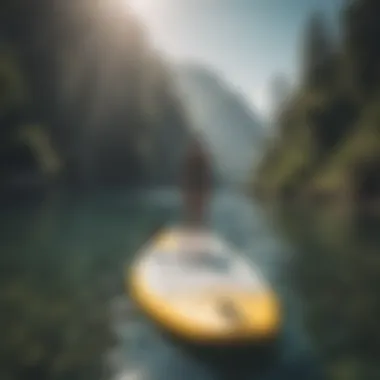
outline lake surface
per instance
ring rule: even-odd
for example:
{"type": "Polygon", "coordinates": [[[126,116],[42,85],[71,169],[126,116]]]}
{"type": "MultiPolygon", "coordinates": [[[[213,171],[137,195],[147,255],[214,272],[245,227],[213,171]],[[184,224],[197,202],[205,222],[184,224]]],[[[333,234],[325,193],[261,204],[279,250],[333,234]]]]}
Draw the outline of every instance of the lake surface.
{"type": "MultiPolygon", "coordinates": [[[[99,287],[111,306],[112,323],[118,338],[117,346],[106,354],[111,372],[111,378],[116,380],[167,380],[182,379],[217,380],[221,378],[218,372],[193,359],[162,338],[148,322],[135,313],[127,296],[123,295],[123,268],[121,263],[129,264],[138,248],[158,225],[174,223],[180,219],[180,197],[175,190],[159,190],[135,193],[119,191],[101,193],[85,197],[54,194],[41,202],[21,202],[1,209],[1,221],[0,249],[12,257],[11,264],[18,258],[23,260],[29,272],[36,271],[41,282],[53,287],[56,280],[49,268],[64,266],[64,262],[70,262],[68,273],[73,289],[82,288],[94,281],[99,287]],[[100,267],[106,274],[97,283],[93,274],[100,267]],[[116,308],[122,308],[126,313],[114,313],[116,308]]],[[[289,268],[294,252],[275,233],[263,211],[249,199],[231,191],[218,191],[210,204],[210,222],[211,226],[255,261],[280,296],[285,310],[284,330],[281,339],[281,355],[274,365],[255,379],[321,379],[321,368],[304,327],[302,309],[298,296],[291,287],[291,277],[289,268]]],[[[232,378],[238,380],[253,379],[254,373],[244,373],[232,378]]]]}

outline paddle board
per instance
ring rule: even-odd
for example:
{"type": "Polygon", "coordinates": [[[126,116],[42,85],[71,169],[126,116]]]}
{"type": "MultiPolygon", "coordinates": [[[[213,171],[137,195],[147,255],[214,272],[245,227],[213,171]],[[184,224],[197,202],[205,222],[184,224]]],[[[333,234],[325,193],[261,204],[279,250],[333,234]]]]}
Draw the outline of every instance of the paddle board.
{"type": "Polygon", "coordinates": [[[161,231],[140,250],[134,263],[127,273],[127,284],[131,296],[145,313],[157,324],[166,331],[181,339],[201,345],[221,345],[264,341],[274,339],[279,331],[281,320],[280,305],[278,299],[256,266],[250,260],[212,231],[180,228],[161,231]]]}

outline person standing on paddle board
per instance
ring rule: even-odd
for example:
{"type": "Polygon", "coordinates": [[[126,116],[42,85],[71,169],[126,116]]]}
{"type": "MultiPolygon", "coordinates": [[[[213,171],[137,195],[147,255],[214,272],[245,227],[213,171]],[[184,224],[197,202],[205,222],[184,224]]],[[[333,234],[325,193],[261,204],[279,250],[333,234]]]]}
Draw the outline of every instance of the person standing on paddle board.
{"type": "Polygon", "coordinates": [[[185,157],[183,171],[182,192],[185,217],[185,223],[199,226],[204,224],[205,220],[205,213],[211,190],[211,182],[212,174],[208,156],[204,147],[198,138],[194,138],[191,142],[185,157]]]}

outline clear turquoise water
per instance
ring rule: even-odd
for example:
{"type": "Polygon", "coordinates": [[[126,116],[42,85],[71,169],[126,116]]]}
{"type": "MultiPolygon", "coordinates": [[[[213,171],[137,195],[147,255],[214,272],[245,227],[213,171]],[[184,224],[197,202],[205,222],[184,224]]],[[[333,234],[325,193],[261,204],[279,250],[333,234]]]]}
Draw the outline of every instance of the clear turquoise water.
{"type": "MultiPolygon", "coordinates": [[[[291,289],[287,266],[293,252],[275,237],[268,220],[264,218],[263,212],[251,200],[232,192],[220,192],[215,195],[210,207],[210,223],[213,228],[241,249],[255,261],[280,295],[285,308],[285,319],[280,358],[273,366],[259,376],[255,373],[247,373],[231,374],[229,378],[238,380],[253,379],[322,379],[321,371],[302,324],[302,309],[297,301],[297,297],[291,289]]],[[[121,346],[114,353],[117,370],[116,377],[123,380],[136,379],[153,379],[157,380],[172,379],[186,379],[215,380],[225,378],[215,369],[211,369],[182,352],[161,337],[150,324],[136,317],[129,321],[122,321],[116,326],[120,337],[121,346]]],[[[145,200],[154,207],[165,207],[171,216],[167,222],[174,223],[180,217],[178,193],[164,191],[150,194],[145,200]]]]}
{"type": "MultiPolygon", "coordinates": [[[[118,337],[117,348],[106,354],[114,379],[127,380],[167,380],[182,379],[216,380],[221,378],[220,374],[187,355],[162,338],[149,323],[129,311],[130,303],[122,288],[122,263],[128,263],[133,259],[135,251],[157,225],[174,223],[180,219],[180,199],[177,192],[170,189],[136,193],[117,191],[83,197],[54,194],[40,202],[19,202],[18,206],[2,208],[0,217],[2,225],[0,244],[2,252],[14,252],[13,256],[25,257],[25,251],[29,261],[28,270],[41,272],[40,280],[50,285],[55,281],[47,266],[61,265],[66,260],[74,260],[68,276],[74,287],[91,280],[93,271],[101,268],[109,274],[102,279],[102,288],[111,305],[118,305],[127,308],[126,312],[113,319],[113,325],[118,337]]],[[[274,233],[259,207],[243,196],[229,191],[218,191],[210,204],[210,225],[231,242],[240,248],[256,262],[281,297],[285,312],[284,330],[281,340],[281,355],[277,362],[258,378],[252,373],[244,373],[232,378],[237,380],[254,379],[321,379],[321,370],[302,323],[302,310],[296,294],[291,289],[288,265],[291,259],[292,251],[274,233]]]]}

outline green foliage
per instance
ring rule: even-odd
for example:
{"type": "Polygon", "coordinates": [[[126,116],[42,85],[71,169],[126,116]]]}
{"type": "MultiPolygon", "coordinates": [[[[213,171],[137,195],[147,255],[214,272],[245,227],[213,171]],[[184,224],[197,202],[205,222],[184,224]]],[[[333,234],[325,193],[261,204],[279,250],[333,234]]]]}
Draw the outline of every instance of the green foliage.
{"type": "Polygon", "coordinates": [[[10,111],[17,110],[26,105],[29,99],[28,87],[23,74],[18,64],[18,61],[14,53],[7,47],[4,44],[0,46],[0,119],[4,117],[10,111]]]}
{"type": "MultiPolygon", "coordinates": [[[[121,14],[117,4],[105,3],[95,7],[87,0],[78,0],[75,6],[65,2],[57,4],[41,0],[32,0],[28,20],[17,2],[13,4],[7,1],[0,5],[0,19],[3,23],[4,38],[16,58],[7,67],[20,74],[29,97],[27,106],[19,104],[16,116],[11,120],[3,120],[8,130],[16,131],[22,125],[22,144],[26,144],[35,160],[36,172],[44,179],[56,178],[57,173],[71,183],[91,184],[96,183],[108,184],[121,183],[131,185],[163,180],[173,183],[178,167],[180,150],[187,138],[189,131],[189,124],[170,80],[170,73],[166,64],[156,53],[150,44],[143,27],[127,9],[121,14]],[[36,124],[42,126],[38,132],[33,128],[25,134],[25,129],[36,124]],[[172,136],[176,144],[171,144],[165,136],[172,136]]],[[[10,100],[18,88],[15,77],[5,73],[6,83],[12,82],[12,90],[2,85],[0,63],[0,87],[10,100]]],[[[17,141],[13,150],[8,143],[7,161],[17,160],[19,146],[17,141]]]]}
{"type": "Polygon", "coordinates": [[[49,179],[59,174],[62,169],[62,163],[56,151],[53,147],[43,127],[39,125],[24,125],[20,127],[18,136],[21,142],[22,142],[30,148],[40,169],[45,177],[49,179]]]}
{"type": "Polygon", "coordinates": [[[19,162],[20,155],[24,148],[30,153],[25,161],[21,159],[22,167],[32,168],[43,175],[47,177],[60,171],[59,162],[59,157],[49,141],[46,129],[41,126],[37,127],[23,123],[26,119],[25,115],[28,111],[31,101],[31,96],[29,86],[21,67],[16,53],[7,45],[3,44],[0,49],[0,148],[1,164],[9,167],[9,170],[3,169],[0,177],[3,181],[8,175],[12,175],[12,167],[19,162]]]}
{"type": "Polygon", "coordinates": [[[378,36],[380,32],[380,24],[379,20],[380,8],[380,4],[375,0],[350,1],[343,14],[345,42],[344,48],[349,58],[351,72],[356,90],[365,101],[369,98],[373,97],[378,91],[380,84],[380,50],[378,44],[378,36]]]}
{"type": "Polygon", "coordinates": [[[378,295],[379,287],[380,260],[378,254],[378,249],[380,242],[378,234],[379,222],[370,217],[356,218],[348,218],[347,214],[326,208],[310,207],[293,203],[280,208],[279,218],[281,229],[298,249],[289,268],[294,283],[302,301],[306,326],[323,361],[329,379],[334,380],[372,378],[377,378],[380,372],[380,368],[376,359],[380,351],[378,322],[380,315],[378,295]]]}
{"type": "Polygon", "coordinates": [[[335,62],[336,58],[334,44],[328,32],[324,17],[322,13],[314,13],[310,19],[306,32],[304,67],[304,73],[303,84],[306,88],[313,89],[323,89],[327,87],[331,88],[333,87],[337,72],[335,62]]]}
{"type": "Polygon", "coordinates": [[[306,35],[303,80],[280,111],[277,120],[277,139],[274,147],[268,149],[268,154],[264,156],[255,178],[256,193],[281,194],[290,188],[299,195],[323,192],[339,194],[343,189],[357,199],[357,191],[368,178],[356,175],[358,165],[371,167],[380,161],[378,151],[380,144],[379,95],[380,85],[377,81],[378,59],[380,51],[377,41],[377,29],[380,24],[380,14],[377,2],[366,0],[357,0],[349,3],[343,11],[344,41],[339,47],[334,43],[320,14],[311,16],[306,35]]]}
{"type": "MultiPolygon", "coordinates": [[[[142,26],[128,11],[120,12],[115,2],[101,2],[95,7],[92,1],[58,2],[32,0],[28,2],[5,1],[0,4],[1,39],[7,42],[0,50],[0,178],[1,184],[30,172],[44,183],[57,179],[63,179],[72,184],[117,183],[132,185],[157,181],[174,181],[179,161],[179,157],[189,132],[188,124],[170,77],[169,69],[150,45],[142,26]]],[[[122,267],[127,252],[133,252],[145,237],[141,227],[141,215],[128,216],[134,223],[128,227],[122,218],[113,225],[105,223],[78,242],[77,235],[89,220],[67,221],[65,217],[57,218],[48,211],[56,206],[49,205],[25,229],[12,223],[11,216],[2,222],[0,245],[0,314],[0,323],[4,331],[0,344],[0,378],[8,380],[96,379],[102,376],[103,355],[112,343],[106,303],[116,293],[122,291],[122,267]],[[115,239],[110,247],[110,237],[120,225],[123,229],[121,236],[135,242],[133,247],[115,239]],[[70,239],[58,232],[72,229],[76,235],[70,239]],[[96,240],[97,245],[85,245],[96,240]]],[[[104,220],[104,209],[99,216],[91,219],[104,220]]],[[[30,215],[26,213],[22,216],[26,221],[30,215]]]]}
{"type": "Polygon", "coordinates": [[[320,17],[312,18],[306,36],[306,44],[303,80],[282,109],[277,120],[277,136],[264,157],[255,178],[256,193],[260,194],[295,196],[304,202],[282,202],[281,228],[301,250],[292,261],[293,278],[303,301],[306,324],[324,362],[328,378],[333,380],[379,378],[380,369],[376,361],[380,352],[378,323],[380,310],[378,301],[380,264],[378,253],[378,204],[380,193],[380,98],[379,66],[380,48],[378,41],[380,22],[380,3],[375,0],[356,0],[347,2],[343,11],[343,42],[335,48],[320,17]],[[367,209],[372,208],[377,217],[368,216],[367,209]],[[370,230],[377,232],[371,237],[370,230]],[[331,199],[335,202],[322,202],[331,199]]]}
{"type": "Polygon", "coordinates": [[[271,83],[271,87],[272,105],[273,114],[278,117],[288,100],[291,95],[291,90],[290,85],[287,81],[286,77],[283,75],[276,75],[273,79],[271,83]]]}

